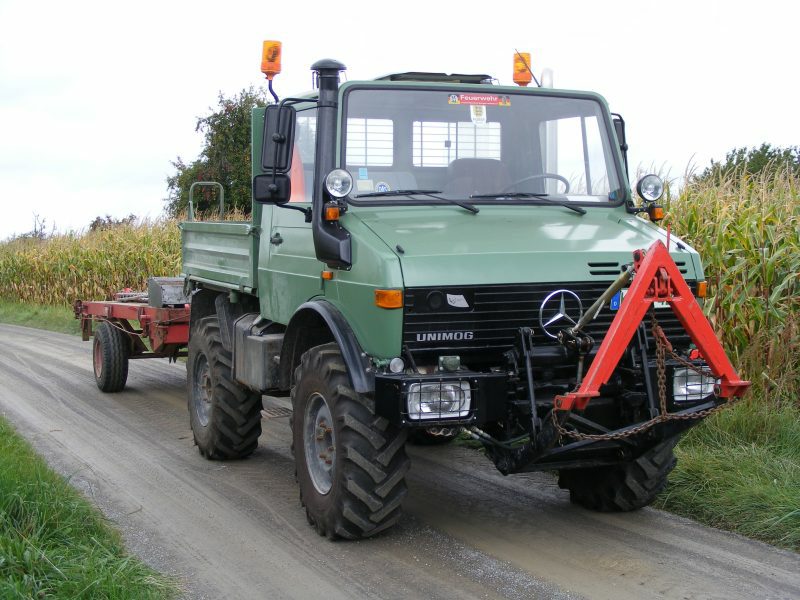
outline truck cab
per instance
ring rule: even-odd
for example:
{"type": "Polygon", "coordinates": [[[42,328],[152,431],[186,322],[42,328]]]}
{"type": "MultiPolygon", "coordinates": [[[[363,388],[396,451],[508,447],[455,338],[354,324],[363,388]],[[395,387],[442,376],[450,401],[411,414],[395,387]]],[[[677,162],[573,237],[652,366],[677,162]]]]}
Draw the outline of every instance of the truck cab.
{"type": "Polygon", "coordinates": [[[625,297],[626,287],[603,296],[631,266],[633,252],[661,241],[692,291],[704,288],[701,260],[691,247],[640,214],[656,215],[656,193],[644,207],[635,204],[628,181],[623,125],[597,93],[497,85],[490,76],[407,73],[340,84],[341,63],[325,59],[312,66],[319,89],[254,110],[252,117],[253,208],[248,222],[182,222],[184,276],[192,297],[188,368],[189,409],[195,440],[202,454],[212,459],[241,458],[255,450],[260,429],[261,394],[290,396],[297,477],[309,522],[325,535],[352,539],[371,536],[391,526],[399,518],[409,463],[404,447],[409,433],[446,437],[460,431],[484,443],[488,456],[503,473],[554,470],[574,502],[600,510],[632,510],[652,503],[674,465],[672,447],[695,419],[670,420],[620,438],[619,433],[657,416],[659,411],[695,413],[715,405],[714,381],[676,315],[665,305],[654,304],[651,316],[673,345],[671,359],[656,361],[655,328],[640,326],[610,378],[585,408],[556,417],[556,398],[579,386],[625,297]],[[591,308],[593,318],[582,328],[580,343],[565,341],[563,332],[576,325],[591,308]]]}

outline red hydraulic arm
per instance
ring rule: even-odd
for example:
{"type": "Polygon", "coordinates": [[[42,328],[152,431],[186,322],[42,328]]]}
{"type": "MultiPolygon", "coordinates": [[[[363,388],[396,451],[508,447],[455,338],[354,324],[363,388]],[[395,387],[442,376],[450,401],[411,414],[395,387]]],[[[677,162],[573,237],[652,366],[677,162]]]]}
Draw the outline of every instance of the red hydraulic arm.
{"type": "Polygon", "coordinates": [[[555,408],[561,410],[584,409],[591,398],[599,396],[599,389],[611,376],[639,325],[654,302],[667,302],[710,368],[714,377],[720,381],[716,395],[723,398],[742,396],[751,384],[739,378],[709,323],[663,243],[657,240],[647,251],[638,250],[633,253],[635,277],[589,369],[578,390],[555,398],[555,408]]]}

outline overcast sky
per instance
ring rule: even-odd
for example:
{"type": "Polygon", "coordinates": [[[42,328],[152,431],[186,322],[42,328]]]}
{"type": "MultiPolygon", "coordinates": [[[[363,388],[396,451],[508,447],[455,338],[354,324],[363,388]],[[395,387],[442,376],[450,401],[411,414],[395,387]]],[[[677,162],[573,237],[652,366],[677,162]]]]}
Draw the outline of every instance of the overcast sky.
{"type": "Polygon", "coordinates": [[[96,215],[158,217],[162,212],[171,160],[196,158],[203,140],[194,130],[197,117],[207,114],[221,91],[227,95],[264,82],[259,70],[262,39],[283,41],[283,72],[274,83],[281,96],[310,89],[310,65],[321,57],[333,57],[346,63],[350,80],[409,70],[490,74],[510,85],[513,49],[530,52],[535,73],[548,66],[554,71],[555,87],[599,91],[627,121],[632,169],[655,167],[679,177],[691,161],[702,168],[734,147],[757,145],[764,141],[781,146],[800,144],[798,53],[798,3],[787,1],[691,1],[583,2],[564,0],[514,2],[350,1],[315,3],[283,2],[167,2],[59,2],[0,0],[0,183],[5,215],[0,221],[0,239],[32,229],[34,212],[61,231],[85,228],[96,215]]]}

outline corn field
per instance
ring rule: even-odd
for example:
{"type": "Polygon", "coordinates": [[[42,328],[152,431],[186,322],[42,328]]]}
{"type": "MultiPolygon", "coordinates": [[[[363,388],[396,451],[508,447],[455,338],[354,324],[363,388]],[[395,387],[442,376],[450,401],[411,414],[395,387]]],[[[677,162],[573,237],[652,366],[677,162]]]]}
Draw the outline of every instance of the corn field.
{"type": "MultiPolygon", "coordinates": [[[[734,360],[760,389],[780,397],[796,398],[800,392],[800,269],[800,178],[785,171],[761,176],[734,174],[717,181],[691,182],[666,201],[667,216],[664,223],[701,253],[709,286],[705,310],[734,360]]],[[[123,288],[145,289],[147,276],[170,276],[180,273],[180,237],[177,220],[159,220],[81,234],[57,235],[46,240],[20,239],[0,245],[0,298],[40,304],[70,305],[75,299],[108,298],[123,288]]],[[[228,218],[242,220],[242,213],[233,213],[228,218]]]]}
{"type": "Polygon", "coordinates": [[[676,197],[668,199],[666,220],[675,232],[698,250],[702,258],[709,287],[705,310],[733,360],[754,383],[756,388],[775,398],[790,398],[796,402],[800,388],[800,267],[800,178],[786,171],[753,176],[745,173],[733,174],[716,181],[694,181],[685,186],[676,197]]]}
{"type": "Polygon", "coordinates": [[[56,235],[47,239],[17,239],[0,246],[0,297],[7,300],[54,305],[70,305],[77,299],[109,299],[117,292],[127,287],[137,290],[145,290],[148,276],[173,276],[180,273],[180,234],[177,221],[170,219],[126,225],[80,234],[56,235]]]}

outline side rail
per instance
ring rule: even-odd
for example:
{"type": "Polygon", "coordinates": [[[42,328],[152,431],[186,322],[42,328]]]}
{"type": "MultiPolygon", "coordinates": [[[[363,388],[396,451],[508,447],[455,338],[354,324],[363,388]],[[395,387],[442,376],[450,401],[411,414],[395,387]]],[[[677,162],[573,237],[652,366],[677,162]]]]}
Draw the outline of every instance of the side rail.
{"type": "Polygon", "coordinates": [[[193,195],[196,188],[200,186],[213,187],[217,187],[219,190],[219,217],[221,221],[224,217],[224,187],[219,182],[203,181],[198,181],[191,184],[189,191],[189,202],[188,221],[194,221],[195,214],[194,213],[194,206],[193,195]]]}

